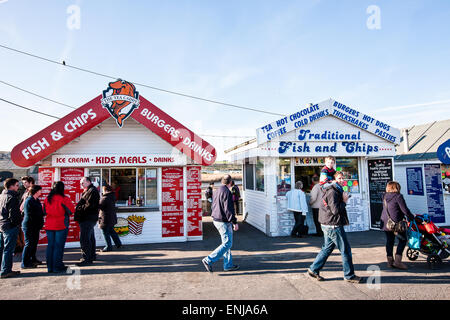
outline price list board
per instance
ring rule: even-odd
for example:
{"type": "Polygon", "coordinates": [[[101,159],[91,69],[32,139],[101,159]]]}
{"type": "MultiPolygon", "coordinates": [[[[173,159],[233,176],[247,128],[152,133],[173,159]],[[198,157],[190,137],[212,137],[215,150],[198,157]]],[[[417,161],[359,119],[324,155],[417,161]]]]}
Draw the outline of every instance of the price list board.
{"type": "MultiPolygon", "coordinates": [[[[75,206],[81,198],[83,191],[80,182],[84,175],[84,168],[61,168],[61,180],[64,184],[65,188],[65,195],[69,197],[75,206]]],[[[79,235],[80,231],[78,223],[74,221],[74,217],[73,213],[70,217],[69,231],[67,237],[67,242],[75,242],[79,241],[79,235]]]]}
{"type": "Polygon", "coordinates": [[[201,166],[191,166],[187,168],[187,208],[188,236],[202,236],[202,217],[201,194],[201,166]]]}
{"type": "Polygon", "coordinates": [[[378,159],[376,160],[368,160],[368,170],[369,192],[370,206],[371,224],[371,228],[380,229],[381,227],[381,215],[383,208],[383,195],[385,192],[387,183],[393,180],[393,176],[392,159],[378,159]]]}
{"type": "MultiPolygon", "coordinates": [[[[40,199],[42,206],[44,203],[44,201],[47,197],[51,190],[53,183],[55,179],[55,168],[43,168],[39,167],[38,172],[38,183],[42,188],[42,193],[40,199]]],[[[48,244],[45,229],[40,230],[39,239],[39,244],[48,244]]]]}
{"type": "Polygon", "coordinates": [[[178,237],[184,235],[184,217],[183,194],[183,167],[169,167],[167,168],[162,168],[162,237],[178,237]]]}
{"type": "Polygon", "coordinates": [[[407,183],[408,193],[410,195],[419,195],[423,196],[424,194],[423,180],[422,169],[421,167],[407,167],[406,170],[407,183]]]}
{"type": "Polygon", "coordinates": [[[445,218],[444,203],[442,185],[441,173],[441,169],[439,164],[424,164],[425,180],[427,197],[428,215],[430,216],[433,223],[445,223],[445,218]]]}

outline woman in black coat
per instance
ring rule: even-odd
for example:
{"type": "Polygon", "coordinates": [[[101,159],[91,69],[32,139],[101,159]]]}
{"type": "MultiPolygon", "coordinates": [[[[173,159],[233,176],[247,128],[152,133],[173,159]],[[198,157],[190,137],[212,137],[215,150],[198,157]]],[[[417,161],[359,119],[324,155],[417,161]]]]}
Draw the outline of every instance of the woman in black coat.
{"type": "Polygon", "coordinates": [[[388,266],[406,270],[407,266],[402,261],[402,256],[404,249],[406,246],[407,238],[406,233],[398,234],[399,241],[397,247],[395,259],[393,257],[393,250],[395,239],[395,232],[387,230],[387,223],[389,216],[395,223],[402,221],[406,216],[409,221],[414,220],[414,216],[410,211],[407,206],[402,194],[400,194],[400,183],[393,181],[389,181],[386,187],[386,192],[383,198],[383,209],[381,217],[381,226],[383,231],[384,229],[386,236],[386,250],[388,266]]]}
{"type": "Polygon", "coordinates": [[[115,201],[116,201],[115,194],[111,186],[105,185],[103,188],[103,193],[99,203],[99,221],[98,219],[99,226],[102,231],[106,244],[107,244],[105,248],[103,248],[102,252],[112,251],[112,245],[111,238],[112,238],[117,248],[121,248],[122,244],[117,234],[114,229],[114,227],[117,223],[117,219],[115,201]]]}
{"type": "Polygon", "coordinates": [[[42,187],[38,185],[34,185],[29,189],[29,194],[24,203],[24,219],[22,223],[22,229],[24,233],[25,243],[22,255],[22,269],[33,268],[38,267],[36,266],[42,262],[36,258],[36,254],[40,231],[44,224],[44,212],[40,200],[38,199],[42,191],[42,187]]]}

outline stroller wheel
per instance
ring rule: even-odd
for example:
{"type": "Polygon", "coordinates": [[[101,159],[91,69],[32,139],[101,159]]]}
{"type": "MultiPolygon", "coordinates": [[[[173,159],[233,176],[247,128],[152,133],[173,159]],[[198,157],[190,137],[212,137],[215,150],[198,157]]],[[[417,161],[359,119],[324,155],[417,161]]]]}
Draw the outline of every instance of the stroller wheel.
{"type": "Polygon", "coordinates": [[[413,250],[415,249],[408,248],[406,254],[408,259],[412,261],[418,260],[417,259],[419,255],[419,251],[417,250],[413,250]]]}
{"type": "Polygon", "coordinates": [[[428,264],[430,268],[434,270],[438,267],[439,267],[442,262],[442,259],[438,256],[440,255],[433,255],[435,254],[428,256],[427,261],[428,264]]]}

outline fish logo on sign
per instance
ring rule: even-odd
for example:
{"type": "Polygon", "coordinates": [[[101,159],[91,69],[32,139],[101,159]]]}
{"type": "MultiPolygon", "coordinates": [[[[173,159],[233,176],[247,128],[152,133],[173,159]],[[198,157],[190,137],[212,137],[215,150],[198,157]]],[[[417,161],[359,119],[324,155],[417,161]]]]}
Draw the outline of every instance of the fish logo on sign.
{"type": "Polygon", "coordinates": [[[103,97],[101,101],[102,106],[108,110],[112,117],[116,119],[116,122],[119,127],[122,127],[125,119],[126,119],[132,114],[134,110],[138,108],[140,103],[139,98],[139,93],[133,84],[123,80],[119,79],[114,82],[110,82],[107,89],[103,91],[103,97]]]}

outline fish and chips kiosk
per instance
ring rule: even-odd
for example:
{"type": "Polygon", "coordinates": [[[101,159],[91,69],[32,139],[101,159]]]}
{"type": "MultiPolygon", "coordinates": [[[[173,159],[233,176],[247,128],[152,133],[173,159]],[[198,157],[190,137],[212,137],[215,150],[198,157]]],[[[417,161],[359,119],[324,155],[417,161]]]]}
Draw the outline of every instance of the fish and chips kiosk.
{"type": "MultiPolygon", "coordinates": [[[[135,244],[161,242],[178,242],[202,239],[201,180],[201,167],[213,164],[217,156],[214,147],[183,125],[140,95],[133,84],[120,79],[110,83],[100,95],[18,145],[11,151],[11,158],[16,165],[23,167],[39,165],[38,184],[43,187],[42,201],[48,194],[54,181],[62,181],[65,185],[65,192],[75,204],[79,201],[83,191],[79,181],[85,176],[89,177],[100,192],[103,185],[110,184],[115,192],[118,221],[115,229],[124,244],[135,244]]],[[[66,247],[79,247],[79,228],[72,215],[66,247]]],[[[95,234],[98,245],[105,244],[99,228],[95,228],[95,234]]],[[[40,244],[46,244],[45,231],[41,231],[40,244]]]]}
{"type": "MultiPolygon", "coordinates": [[[[351,225],[345,227],[347,231],[363,231],[371,229],[379,229],[382,206],[382,196],[387,182],[393,180],[393,158],[395,154],[395,145],[399,145],[400,131],[387,124],[333,99],[329,99],[317,104],[312,104],[276,121],[256,129],[256,140],[235,147],[227,151],[231,162],[243,164],[244,214],[246,221],[269,236],[285,236],[290,235],[294,222],[293,216],[287,209],[286,192],[295,186],[296,181],[302,181],[307,198],[312,186],[312,177],[319,176],[324,164],[324,158],[330,154],[336,158],[336,170],[344,172],[345,182],[344,190],[352,194],[346,207],[351,225]]],[[[306,223],[309,227],[309,233],[316,233],[311,210],[307,215],[306,223]]]]}

